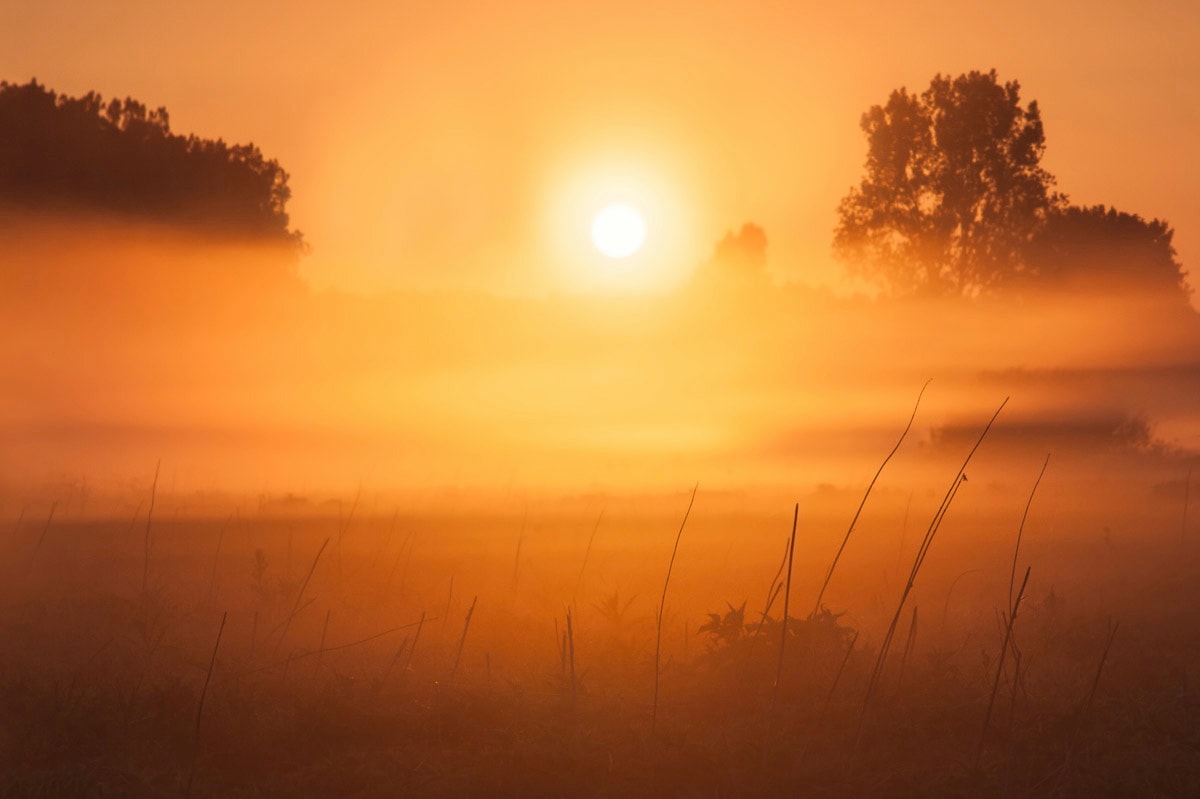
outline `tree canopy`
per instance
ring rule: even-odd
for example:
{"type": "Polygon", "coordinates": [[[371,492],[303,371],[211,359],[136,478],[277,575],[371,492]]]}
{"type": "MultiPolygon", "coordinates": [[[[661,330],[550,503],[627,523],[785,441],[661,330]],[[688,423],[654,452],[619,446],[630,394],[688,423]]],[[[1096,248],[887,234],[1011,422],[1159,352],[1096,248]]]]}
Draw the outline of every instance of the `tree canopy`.
{"type": "Polygon", "coordinates": [[[1071,207],[1066,196],[1055,191],[1056,179],[1040,164],[1047,145],[1037,101],[1022,105],[1018,82],[1001,83],[994,70],[951,77],[938,74],[920,96],[898,88],[883,106],[872,106],[860,120],[869,145],[864,178],[840,202],[833,246],[852,273],[895,295],[978,296],[1049,284],[1102,287],[1123,283],[1149,289],[1170,289],[1185,298],[1188,290],[1171,244],[1172,232],[1167,223],[1100,207],[1071,207]]]}
{"type": "Polygon", "coordinates": [[[1184,273],[1173,246],[1173,231],[1166,222],[1157,219],[1148,221],[1139,216],[1098,205],[1090,207],[1068,206],[1054,211],[1032,242],[1028,254],[1028,269],[1044,286],[1074,289],[1127,290],[1134,289],[1186,296],[1189,292],[1184,273]]]}
{"type": "Polygon", "coordinates": [[[304,247],[302,233],[290,229],[286,205],[290,195],[288,176],[276,160],[266,158],[254,144],[239,145],[172,133],[166,108],[152,110],[130,98],[106,102],[94,92],[78,98],[57,94],[32,80],[27,84],[0,83],[0,207],[45,211],[98,211],[160,222],[222,237],[279,244],[297,252],[304,247]]]}

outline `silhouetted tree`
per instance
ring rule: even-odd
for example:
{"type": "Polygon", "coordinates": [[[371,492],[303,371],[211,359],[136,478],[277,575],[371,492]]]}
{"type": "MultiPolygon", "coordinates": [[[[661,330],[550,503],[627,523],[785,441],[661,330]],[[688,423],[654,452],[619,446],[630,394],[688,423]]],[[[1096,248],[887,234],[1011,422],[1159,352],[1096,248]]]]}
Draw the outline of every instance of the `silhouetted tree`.
{"type": "Polygon", "coordinates": [[[738,270],[760,274],[766,268],[766,257],[767,239],[764,229],[753,223],[745,223],[737,233],[729,232],[715,247],[714,260],[738,270]]]}
{"type": "Polygon", "coordinates": [[[1045,147],[1043,127],[1036,101],[1022,107],[1018,82],[999,83],[995,70],[985,73],[976,71],[954,78],[938,75],[919,97],[903,88],[893,92],[885,106],[874,106],[864,114],[860,124],[869,141],[865,179],[840,202],[834,249],[848,262],[852,272],[896,294],[972,295],[995,291],[1026,269],[1025,257],[1028,245],[1050,214],[1065,201],[1052,191],[1055,180],[1040,164],[1045,147]]]}
{"type": "Polygon", "coordinates": [[[1137,290],[1186,301],[1190,290],[1172,244],[1173,232],[1168,223],[1106,208],[1069,206],[1066,196],[1053,191],[1055,180],[1040,164],[1046,140],[1036,100],[1022,107],[1018,82],[999,83],[995,70],[985,73],[976,71],[953,78],[938,75],[919,97],[902,88],[892,93],[886,106],[873,106],[860,121],[869,143],[865,177],[840,203],[834,250],[847,261],[851,272],[897,295],[975,295],[1055,287],[1090,291],[1137,290]]]}
{"type": "Polygon", "coordinates": [[[712,257],[698,270],[698,277],[706,281],[727,284],[731,283],[750,286],[767,283],[766,262],[767,239],[764,229],[753,223],[746,223],[736,232],[730,231],[716,244],[712,257]]]}
{"type": "Polygon", "coordinates": [[[1059,286],[1066,289],[1135,290],[1160,293],[1186,300],[1190,292],[1172,242],[1174,232],[1166,222],[1157,219],[1148,221],[1139,216],[1098,205],[1091,207],[1072,206],[1054,211],[1032,243],[1028,261],[1031,272],[1046,286],[1059,286]]]}
{"type": "Polygon", "coordinates": [[[171,133],[166,109],[149,110],[134,99],[104,101],[94,91],[79,99],[57,94],[32,80],[23,86],[0,81],[0,211],[5,207],[49,211],[103,211],[166,223],[224,237],[277,243],[297,252],[304,247],[301,232],[290,230],[286,204],[290,196],[288,176],[277,161],[266,159],[254,144],[239,145],[171,133]]]}

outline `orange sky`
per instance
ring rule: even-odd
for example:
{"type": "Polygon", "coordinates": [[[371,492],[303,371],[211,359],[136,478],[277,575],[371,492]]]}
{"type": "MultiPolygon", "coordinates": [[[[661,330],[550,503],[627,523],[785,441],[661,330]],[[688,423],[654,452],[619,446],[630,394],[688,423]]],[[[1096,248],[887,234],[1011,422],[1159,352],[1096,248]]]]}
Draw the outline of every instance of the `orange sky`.
{"type": "Polygon", "coordinates": [[[167,105],[175,130],[257,144],[292,172],[292,218],[314,247],[303,268],[315,284],[360,289],[421,285],[488,288],[523,293],[574,287],[561,270],[576,232],[559,213],[601,181],[626,182],[661,206],[658,258],[687,266],[704,257],[726,229],[753,219],[768,230],[772,267],[781,278],[833,283],[839,274],[829,255],[835,204],[860,174],[865,145],[857,126],[860,114],[900,85],[922,89],[934,73],[993,68],[1022,82],[1024,99],[1039,99],[1047,128],[1047,165],[1076,203],[1105,203],[1172,222],[1185,269],[1200,261],[1200,162],[1193,148],[1200,121],[1200,6],[1189,2],[854,3],[698,2],[395,2],[311,3],[277,0],[49,2],[8,4],[0,28],[0,78],[21,82],[33,77],[60,91],[136,97],[153,106],[167,105]]]}

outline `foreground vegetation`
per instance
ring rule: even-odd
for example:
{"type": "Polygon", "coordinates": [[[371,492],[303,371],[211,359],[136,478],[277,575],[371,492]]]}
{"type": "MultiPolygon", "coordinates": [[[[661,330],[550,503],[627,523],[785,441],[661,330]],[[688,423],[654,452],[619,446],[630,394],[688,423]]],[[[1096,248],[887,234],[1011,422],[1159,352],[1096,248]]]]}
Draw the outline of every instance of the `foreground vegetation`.
{"type": "Polygon", "coordinates": [[[846,497],[805,503],[790,587],[779,551],[791,515],[705,511],[703,493],[683,535],[670,584],[662,584],[682,506],[671,512],[624,507],[591,513],[371,515],[360,511],[173,519],[169,499],[120,521],[26,514],[5,537],[0,668],[0,794],[7,796],[349,796],[450,795],[1183,796],[1200,794],[1199,594],[1192,578],[1197,564],[1163,514],[1138,509],[1097,537],[1082,514],[1057,521],[1053,540],[1035,514],[1019,562],[1042,576],[1011,589],[1021,600],[1015,620],[1007,606],[1014,516],[980,506],[946,522],[885,658],[878,657],[919,537],[899,514],[911,508],[884,494],[874,517],[868,511],[820,607],[811,604],[845,520],[846,497]]]}

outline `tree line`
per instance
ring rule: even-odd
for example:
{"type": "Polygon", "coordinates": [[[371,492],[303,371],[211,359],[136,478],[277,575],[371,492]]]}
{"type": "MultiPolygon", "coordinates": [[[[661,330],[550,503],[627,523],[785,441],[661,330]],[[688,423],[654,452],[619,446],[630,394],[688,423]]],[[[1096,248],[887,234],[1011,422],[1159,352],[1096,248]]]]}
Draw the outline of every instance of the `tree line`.
{"type": "Polygon", "coordinates": [[[152,110],[132,98],[105,100],[93,91],[80,98],[59,94],[32,80],[26,84],[0,82],[0,207],[56,212],[102,212],[159,222],[225,238],[277,244],[298,253],[306,247],[301,233],[290,228],[286,206],[291,194],[286,171],[252,144],[238,145],[172,132],[166,108],[152,110]]]}
{"type": "MultiPolygon", "coordinates": [[[[1106,207],[1073,205],[1041,162],[1047,145],[1038,102],[1021,103],[1019,82],[1000,82],[994,69],[951,77],[938,74],[920,95],[901,88],[863,114],[860,124],[868,143],[864,177],[839,203],[833,248],[851,273],[893,296],[981,296],[1029,293],[1045,289],[1153,291],[1185,302],[1191,292],[1172,242],[1174,232],[1166,222],[1106,207]]],[[[252,144],[240,145],[172,133],[166,108],[151,110],[133,98],[105,100],[93,91],[79,98],[60,95],[32,80],[26,84],[0,83],[0,206],[53,211],[88,210],[114,213],[176,225],[216,235],[276,243],[298,253],[306,248],[302,234],[288,226],[288,172],[252,144]]],[[[707,269],[752,276],[765,272],[766,234],[751,223],[719,242],[707,269]]]]}

